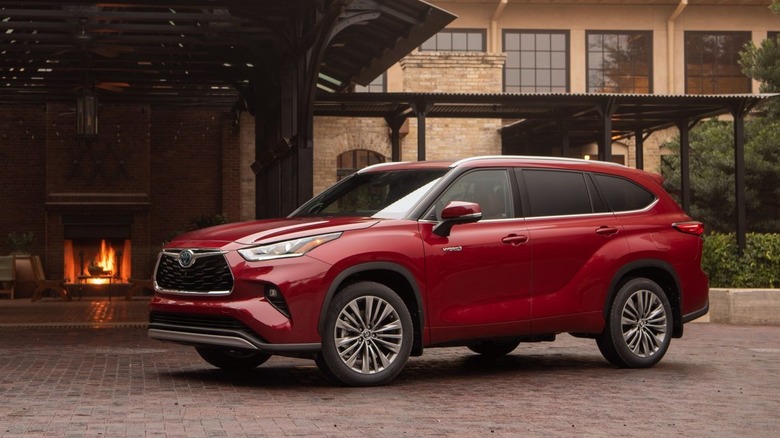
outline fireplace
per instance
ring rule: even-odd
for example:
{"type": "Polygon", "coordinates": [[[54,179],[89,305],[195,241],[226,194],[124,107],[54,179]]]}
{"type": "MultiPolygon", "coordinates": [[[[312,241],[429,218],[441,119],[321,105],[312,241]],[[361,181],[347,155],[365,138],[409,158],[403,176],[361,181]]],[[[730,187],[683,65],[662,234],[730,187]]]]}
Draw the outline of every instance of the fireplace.
{"type": "Polygon", "coordinates": [[[150,229],[149,198],[146,193],[61,192],[47,194],[46,216],[45,252],[42,256],[46,277],[55,280],[63,279],[73,296],[104,296],[121,295],[136,281],[149,279],[160,247],[150,245],[150,229]]]}
{"type": "Polygon", "coordinates": [[[132,249],[131,228],[133,221],[132,215],[114,215],[110,216],[100,215],[64,215],[62,221],[64,226],[63,259],[63,277],[66,283],[75,284],[108,284],[127,283],[132,274],[132,249]]]}
{"type": "Polygon", "coordinates": [[[132,271],[131,239],[65,239],[64,244],[64,273],[63,277],[67,283],[95,284],[127,283],[132,271]]]}

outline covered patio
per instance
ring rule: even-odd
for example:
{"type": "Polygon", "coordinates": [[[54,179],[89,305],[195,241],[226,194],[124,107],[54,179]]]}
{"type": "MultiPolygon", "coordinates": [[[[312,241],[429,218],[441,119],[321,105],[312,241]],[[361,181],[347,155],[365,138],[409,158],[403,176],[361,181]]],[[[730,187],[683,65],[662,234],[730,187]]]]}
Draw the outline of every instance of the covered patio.
{"type": "Polygon", "coordinates": [[[778,96],[771,94],[714,95],[568,94],[461,94],[379,93],[324,94],[319,93],[315,105],[315,116],[367,117],[383,118],[391,129],[392,159],[396,162],[400,156],[400,130],[407,119],[417,120],[417,157],[424,161],[426,154],[426,118],[498,118],[507,121],[516,120],[502,127],[502,155],[544,155],[568,157],[570,148],[594,143],[598,145],[598,160],[611,161],[612,143],[633,137],[636,151],[636,168],[643,169],[644,141],[655,132],[670,128],[679,129],[681,145],[681,205],[688,212],[691,201],[689,131],[698,123],[707,118],[729,115],[734,119],[734,151],[738,247],[744,250],[746,232],[744,137],[744,119],[759,102],[778,96]]]}

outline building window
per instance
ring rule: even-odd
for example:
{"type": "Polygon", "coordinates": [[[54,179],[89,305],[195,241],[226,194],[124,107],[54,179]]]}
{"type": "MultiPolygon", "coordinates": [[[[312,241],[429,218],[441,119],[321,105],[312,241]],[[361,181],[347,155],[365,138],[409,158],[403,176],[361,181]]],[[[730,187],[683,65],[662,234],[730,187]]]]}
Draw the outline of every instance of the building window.
{"type": "Polygon", "coordinates": [[[690,31],[685,33],[685,62],[686,80],[685,93],[690,94],[718,94],[751,93],[751,79],[744,75],[739,64],[739,53],[747,42],[752,38],[750,32],[696,32],[690,31]]]}
{"type": "Polygon", "coordinates": [[[387,76],[386,72],[376,78],[369,84],[367,86],[355,85],[355,92],[377,92],[381,93],[387,91],[387,82],[386,80],[387,76]]]}
{"type": "Polygon", "coordinates": [[[472,52],[486,52],[486,31],[478,29],[446,29],[436,34],[420,46],[420,51],[472,52]]]}
{"type": "Polygon", "coordinates": [[[503,49],[507,56],[504,71],[504,91],[508,93],[517,93],[552,92],[559,93],[568,92],[569,86],[569,33],[565,31],[504,31],[503,40],[503,49]]]}
{"type": "Polygon", "coordinates": [[[337,156],[337,179],[340,180],[363,168],[371,165],[385,162],[385,157],[377,152],[361,149],[356,149],[354,150],[347,151],[337,156]]]}
{"type": "Polygon", "coordinates": [[[586,33],[587,39],[587,65],[588,77],[587,91],[595,93],[634,93],[647,94],[652,93],[652,32],[614,32],[590,31],[586,33]]]}

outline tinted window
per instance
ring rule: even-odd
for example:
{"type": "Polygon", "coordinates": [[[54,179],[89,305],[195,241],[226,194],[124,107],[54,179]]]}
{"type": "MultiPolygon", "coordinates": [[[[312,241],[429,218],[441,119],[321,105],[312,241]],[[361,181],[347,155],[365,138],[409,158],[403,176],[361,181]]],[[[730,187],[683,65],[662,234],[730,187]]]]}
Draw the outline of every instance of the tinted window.
{"type": "Polygon", "coordinates": [[[504,31],[504,51],[507,56],[504,68],[504,91],[510,93],[522,93],[545,92],[563,93],[568,91],[568,71],[569,33],[565,31],[504,31]]]}
{"type": "Polygon", "coordinates": [[[685,31],[685,50],[686,94],[716,94],[751,93],[751,80],[742,71],[739,61],[739,54],[745,44],[751,40],[751,32],[697,32],[685,31]]]}
{"type": "Polygon", "coordinates": [[[441,210],[452,201],[463,201],[476,203],[480,205],[483,219],[499,219],[513,217],[512,197],[507,172],[503,170],[494,169],[469,172],[451,184],[437,202],[435,208],[435,213],[438,221],[441,217],[441,210]]]}
{"type": "Polygon", "coordinates": [[[594,176],[601,194],[608,206],[613,211],[625,211],[640,210],[648,206],[656,199],[654,195],[645,189],[632,182],[622,178],[604,175],[595,174],[594,176]]]}
{"type": "Polygon", "coordinates": [[[449,169],[417,169],[415,170],[398,170],[376,171],[353,174],[306,203],[293,213],[290,217],[311,216],[352,216],[402,219],[409,211],[449,169]]]}
{"type": "Polygon", "coordinates": [[[616,32],[588,31],[587,38],[588,92],[607,93],[652,93],[651,86],[652,32],[616,32]]]}
{"type": "Polygon", "coordinates": [[[468,51],[477,52],[486,52],[486,31],[481,29],[472,30],[466,29],[448,29],[439,32],[420,46],[420,51],[441,51],[464,52],[468,51]]]}
{"type": "Polygon", "coordinates": [[[529,200],[529,216],[548,216],[586,214],[592,213],[591,201],[588,192],[584,174],[577,172],[538,170],[523,170],[522,174],[529,200]]]}

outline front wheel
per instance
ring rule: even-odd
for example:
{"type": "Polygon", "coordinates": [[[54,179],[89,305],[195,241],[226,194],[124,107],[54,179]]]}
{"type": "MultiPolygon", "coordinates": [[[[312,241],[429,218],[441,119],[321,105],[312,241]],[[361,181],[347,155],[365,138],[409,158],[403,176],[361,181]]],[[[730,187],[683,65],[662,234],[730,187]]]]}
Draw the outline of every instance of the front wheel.
{"type": "Polygon", "coordinates": [[[266,353],[248,350],[220,348],[206,347],[195,347],[198,354],[208,363],[218,368],[230,371],[248,371],[261,365],[272,356],[266,353]]]}
{"type": "Polygon", "coordinates": [[[337,295],[330,306],[323,334],[321,355],[317,359],[317,364],[329,377],[343,384],[351,386],[372,386],[384,384],[393,379],[403,368],[410,354],[413,341],[413,326],[410,314],[403,300],[391,289],[381,284],[373,282],[361,282],[350,285],[337,295]]]}
{"type": "Polygon", "coordinates": [[[648,278],[635,278],[625,283],[618,292],[609,310],[607,322],[604,332],[597,339],[597,344],[603,356],[615,366],[631,368],[644,368],[651,367],[658,363],[665,354],[671,341],[672,325],[672,312],[667,296],[658,284],[648,278]]]}

